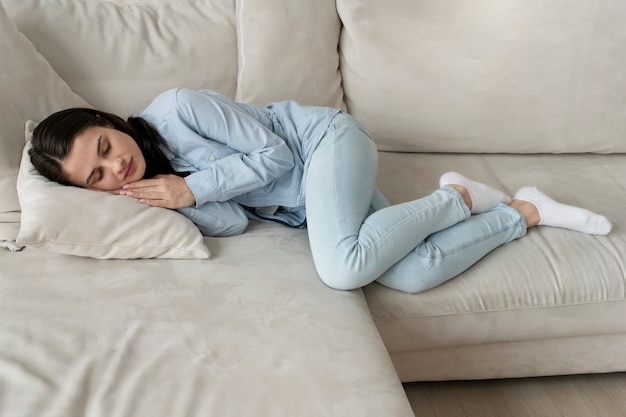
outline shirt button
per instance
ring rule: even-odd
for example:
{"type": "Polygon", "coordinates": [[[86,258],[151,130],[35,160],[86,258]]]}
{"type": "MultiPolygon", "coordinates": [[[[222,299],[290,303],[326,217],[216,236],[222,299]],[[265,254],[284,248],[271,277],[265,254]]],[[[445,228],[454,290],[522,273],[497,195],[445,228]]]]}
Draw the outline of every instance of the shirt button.
{"type": "Polygon", "coordinates": [[[196,213],[192,211],[190,215],[192,216],[190,217],[195,217],[196,214],[194,214],[196,213]]]}
{"type": "Polygon", "coordinates": [[[209,159],[212,161],[215,161],[216,157],[213,155],[211,155],[209,159]]]}

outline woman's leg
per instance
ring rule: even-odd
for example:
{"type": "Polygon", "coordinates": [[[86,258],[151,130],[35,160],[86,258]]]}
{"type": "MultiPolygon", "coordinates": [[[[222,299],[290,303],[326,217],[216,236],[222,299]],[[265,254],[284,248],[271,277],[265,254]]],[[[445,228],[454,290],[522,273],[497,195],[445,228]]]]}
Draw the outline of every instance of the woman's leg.
{"type": "Polygon", "coordinates": [[[340,115],[333,122],[312,158],[306,180],[308,232],[314,261],[321,279],[328,285],[337,289],[352,289],[362,287],[377,279],[381,284],[407,292],[419,292],[436,286],[461,273],[497,247],[525,235],[527,228],[539,224],[567,228],[587,233],[606,234],[611,230],[611,224],[606,218],[582,209],[558,203],[536,190],[521,189],[510,206],[495,203],[504,200],[501,192],[456,174],[442,176],[443,185],[450,183],[424,198],[391,207],[375,188],[377,155],[375,146],[368,135],[348,116],[340,115]],[[470,217],[469,204],[479,211],[492,207],[490,211],[470,217]]]}
{"type": "Polygon", "coordinates": [[[371,214],[370,210],[375,192],[377,154],[375,146],[367,134],[357,127],[354,121],[346,115],[340,115],[335,119],[311,160],[306,181],[306,201],[308,232],[315,265],[322,280],[328,285],[337,289],[352,289],[361,287],[373,281],[389,268],[415,249],[429,235],[447,228],[470,217],[470,212],[459,193],[450,188],[445,187],[422,199],[387,207],[371,214]]]}
{"type": "Polygon", "coordinates": [[[424,291],[439,285],[463,272],[490,252],[502,245],[525,235],[527,228],[525,218],[516,210],[504,204],[501,204],[487,212],[477,215],[428,237],[403,259],[386,271],[377,281],[385,286],[406,292],[415,293],[424,291]]]}

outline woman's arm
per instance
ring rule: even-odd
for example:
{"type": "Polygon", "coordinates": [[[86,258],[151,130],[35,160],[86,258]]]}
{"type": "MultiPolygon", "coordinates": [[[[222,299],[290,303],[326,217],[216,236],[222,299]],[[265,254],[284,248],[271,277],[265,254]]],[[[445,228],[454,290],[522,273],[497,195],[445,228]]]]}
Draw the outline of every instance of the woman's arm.
{"type": "MultiPolygon", "coordinates": [[[[168,117],[175,119],[167,122],[175,124],[183,130],[182,134],[196,135],[225,145],[235,152],[209,161],[204,170],[193,173],[185,178],[186,183],[194,196],[196,208],[210,201],[225,201],[262,187],[294,168],[294,156],[285,141],[231,100],[213,93],[179,89],[176,92],[176,106],[177,114],[168,117]]],[[[174,145],[180,147],[174,151],[184,158],[186,153],[194,151],[193,146],[198,146],[197,142],[180,136],[174,145]]]]}
{"type": "Polygon", "coordinates": [[[231,201],[221,203],[215,202],[207,203],[199,208],[189,207],[182,208],[177,210],[196,224],[202,234],[206,236],[221,237],[238,235],[244,233],[248,225],[248,219],[243,208],[238,204],[231,201]]]}
{"type": "Polygon", "coordinates": [[[248,224],[248,219],[244,209],[237,203],[233,201],[221,202],[208,202],[197,208],[193,206],[194,200],[183,178],[175,175],[159,175],[154,178],[135,182],[125,189],[120,191],[120,195],[128,195],[139,199],[141,203],[151,206],[176,209],[197,225],[202,235],[219,237],[243,234],[248,224]],[[130,186],[136,187],[131,190],[130,186]]]}
{"type": "Polygon", "coordinates": [[[147,108],[145,116],[161,133],[173,153],[200,170],[182,178],[171,175],[141,180],[124,186],[120,193],[135,197],[147,205],[171,208],[180,208],[194,205],[198,208],[209,202],[223,202],[264,186],[292,169],[294,165],[294,156],[286,142],[253,116],[254,110],[246,111],[246,107],[214,92],[182,89],[172,89],[162,94],[147,108]]]}

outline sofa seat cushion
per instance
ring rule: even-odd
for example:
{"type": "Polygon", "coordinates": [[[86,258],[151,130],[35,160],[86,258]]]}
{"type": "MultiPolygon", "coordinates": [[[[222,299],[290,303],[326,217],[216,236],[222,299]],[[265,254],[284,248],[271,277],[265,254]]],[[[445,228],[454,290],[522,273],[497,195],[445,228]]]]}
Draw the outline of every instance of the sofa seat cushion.
{"type": "Polygon", "coordinates": [[[214,257],[210,260],[102,260],[61,255],[31,248],[16,253],[0,251],[0,387],[0,416],[24,417],[39,415],[103,415],[121,417],[222,416],[312,416],[372,416],[411,417],[412,412],[387,353],[371,319],[362,291],[342,292],[327,288],[318,278],[310,255],[306,230],[253,222],[244,236],[205,239],[214,257]]]}
{"type": "Polygon", "coordinates": [[[582,206],[605,215],[614,223],[613,231],[607,236],[591,236],[562,229],[539,227],[529,230],[527,236],[495,250],[463,274],[432,290],[414,295],[400,293],[376,284],[366,287],[365,292],[371,312],[403,381],[432,379],[483,378],[527,376],[607,370],[626,370],[626,320],[626,282],[624,273],[626,262],[626,220],[622,212],[626,204],[626,155],[465,155],[380,153],[380,188],[393,203],[425,195],[433,190],[442,172],[455,170],[500,188],[512,195],[521,186],[533,184],[560,201],[582,206]],[[582,346],[590,351],[589,362],[581,361],[580,354],[567,355],[582,346]],[[568,342],[589,336],[584,343],[568,342]]]}

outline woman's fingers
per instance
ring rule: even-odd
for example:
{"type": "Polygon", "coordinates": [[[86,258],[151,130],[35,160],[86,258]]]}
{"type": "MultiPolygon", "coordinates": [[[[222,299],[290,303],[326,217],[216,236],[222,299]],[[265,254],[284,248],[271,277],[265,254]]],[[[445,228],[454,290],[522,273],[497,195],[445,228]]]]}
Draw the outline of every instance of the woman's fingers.
{"type": "Polygon", "coordinates": [[[168,201],[164,200],[141,199],[139,199],[139,202],[148,206],[156,207],[169,208],[173,208],[175,207],[170,207],[170,205],[168,201]]]}
{"type": "Polygon", "coordinates": [[[191,192],[184,179],[175,175],[166,175],[162,176],[158,176],[152,179],[142,180],[125,185],[119,195],[126,195],[138,199],[141,203],[152,206],[171,208],[177,208],[186,207],[195,204],[195,198],[191,192]]]}
{"type": "Polygon", "coordinates": [[[152,179],[145,179],[130,183],[123,186],[122,189],[124,191],[130,191],[148,188],[155,187],[159,187],[160,184],[162,184],[162,179],[156,177],[152,179]]]}

